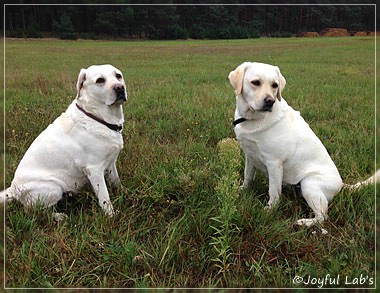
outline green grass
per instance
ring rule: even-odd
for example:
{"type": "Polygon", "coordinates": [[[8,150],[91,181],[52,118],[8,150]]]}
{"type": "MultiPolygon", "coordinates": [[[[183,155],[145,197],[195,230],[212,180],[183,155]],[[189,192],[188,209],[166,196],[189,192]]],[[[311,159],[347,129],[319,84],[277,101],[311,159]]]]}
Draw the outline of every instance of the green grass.
{"type": "MultiPolygon", "coordinates": [[[[121,214],[114,219],[106,218],[89,188],[60,207],[68,214],[68,220],[59,224],[52,219],[51,210],[26,209],[18,203],[8,204],[6,211],[6,258],[5,287],[85,287],[89,288],[116,287],[201,287],[206,288],[223,287],[290,288],[307,286],[292,284],[295,276],[323,278],[328,274],[342,279],[338,287],[375,287],[367,283],[357,286],[343,284],[345,277],[375,276],[375,190],[372,186],[353,193],[345,191],[336,196],[329,208],[329,220],[322,226],[330,233],[322,235],[318,226],[309,229],[292,226],[297,219],[309,215],[311,211],[289,186],[285,188],[278,208],[269,212],[263,211],[267,197],[268,180],[262,175],[258,175],[253,190],[241,192],[231,204],[236,210],[225,218],[222,210],[230,205],[219,200],[232,190],[220,188],[225,180],[235,181],[227,166],[221,163],[217,145],[222,139],[234,137],[231,123],[235,106],[234,92],[227,79],[228,73],[246,60],[277,64],[287,80],[284,96],[288,103],[301,112],[327,148],[346,182],[353,183],[368,176],[374,171],[375,91],[374,37],[355,38],[267,39],[222,41],[114,42],[88,41],[6,40],[5,70],[6,160],[5,184],[9,186],[17,165],[34,138],[65,109],[75,96],[75,84],[80,68],[95,64],[111,63],[123,71],[127,83],[128,99],[124,109],[125,115],[124,146],[117,164],[123,187],[110,191],[112,201],[121,214]],[[218,238],[227,249],[221,256],[223,271],[218,266],[218,238]],[[217,230],[221,227],[226,230],[227,242],[217,230]],[[228,221],[228,225],[218,226],[216,219],[228,221]]],[[[244,163],[242,157],[237,171],[241,181],[244,163]]]]}

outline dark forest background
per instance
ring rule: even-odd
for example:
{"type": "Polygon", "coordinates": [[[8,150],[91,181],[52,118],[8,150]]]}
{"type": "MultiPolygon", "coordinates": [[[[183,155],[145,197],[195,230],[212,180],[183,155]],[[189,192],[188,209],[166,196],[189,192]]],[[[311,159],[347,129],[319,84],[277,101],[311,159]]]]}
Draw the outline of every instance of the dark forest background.
{"type": "Polygon", "coordinates": [[[105,5],[56,5],[52,4],[40,5],[25,4],[19,5],[12,5],[6,4],[4,18],[5,32],[7,37],[58,37],[64,39],[75,39],[79,38],[92,39],[110,38],[185,39],[189,38],[198,39],[217,39],[252,38],[264,36],[275,37],[286,37],[309,31],[319,32],[327,27],[344,28],[350,31],[375,31],[375,5],[190,5],[105,5]]]}

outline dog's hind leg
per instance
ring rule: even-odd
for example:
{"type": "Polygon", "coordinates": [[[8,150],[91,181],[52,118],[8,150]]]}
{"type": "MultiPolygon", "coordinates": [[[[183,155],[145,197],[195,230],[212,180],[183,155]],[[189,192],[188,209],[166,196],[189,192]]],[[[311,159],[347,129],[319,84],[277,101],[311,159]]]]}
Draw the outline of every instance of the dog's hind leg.
{"type": "Polygon", "coordinates": [[[56,204],[61,198],[62,200],[63,191],[62,187],[53,182],[48,181],[44,182],[30,182],[21,186],[17,188],[19,194],[17,198],[22,203],[26,206],[32,206],[38,204],[44,207],[50,207],[56,204]]]}
{"type": "Polygon", "coordinates": [[[301,186],[302,194],[309,206],[313,210],[315,217],[313,218],[306,218],[297,220],[297,225],[304,225],[309,227],[317,223],[321,223],[327,219],[328,201],[320,185],[320,181],[306,178],[301,182],[301,186]]]}

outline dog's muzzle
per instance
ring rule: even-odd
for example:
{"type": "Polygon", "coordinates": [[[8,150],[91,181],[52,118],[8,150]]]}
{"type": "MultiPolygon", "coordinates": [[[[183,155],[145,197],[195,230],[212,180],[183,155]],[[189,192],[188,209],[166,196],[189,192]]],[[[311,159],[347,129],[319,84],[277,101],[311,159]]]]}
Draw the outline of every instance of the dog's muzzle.
{"type": "Polygon", "coordinates": [[[114,88],[116,95],[115,103],[121,103],[126,102],[126,98],[125,87],[122,85],[116,85],[114,88]]]}
{"type": "Polygon", "coordinates": [[[274,98],[270,96],[266,96],[264,99],[264,103],[262,108],[261,111],[267,111],[271,112],[272,110],[273,104],[275,103],[275,99],[274,98]]]}

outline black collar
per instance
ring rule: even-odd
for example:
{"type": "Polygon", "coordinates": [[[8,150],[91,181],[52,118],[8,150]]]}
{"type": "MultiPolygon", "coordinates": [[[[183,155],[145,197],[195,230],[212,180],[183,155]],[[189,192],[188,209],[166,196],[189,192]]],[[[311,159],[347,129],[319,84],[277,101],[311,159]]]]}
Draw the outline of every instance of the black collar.
{"type": "Polygon", "coordinates": [[[92,114],[87,112],[76,103],[76,107],[82,112],[89,117],[106,126],[110,129],[119,132],[121,132],[123,127],[120,125],[112,124],[108,123],[101,119],[97,117],[92,114]]]}
{"type": "Polygon", "coordinates": [[[233,126],[235,126],[241,123],[246,121],[248,119],[244,118],[240,118],[238,119],[234,121],[233,121],[232,125],[233,123],[233,126]]]}

